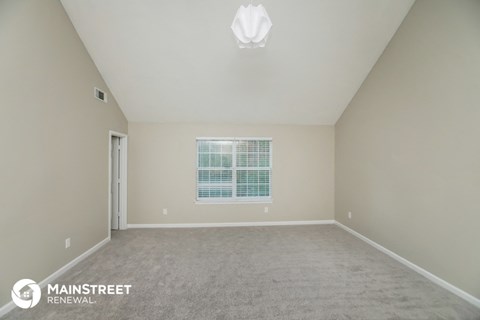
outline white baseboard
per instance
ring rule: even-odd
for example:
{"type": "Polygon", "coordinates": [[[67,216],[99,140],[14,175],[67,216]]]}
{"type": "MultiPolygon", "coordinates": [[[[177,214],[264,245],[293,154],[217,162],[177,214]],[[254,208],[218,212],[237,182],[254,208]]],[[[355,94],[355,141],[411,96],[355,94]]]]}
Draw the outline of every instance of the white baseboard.
{"type": "Polygon", "coordinates": [[[240,227],[263,226],[277,226],[300,225],[315,225],[330,224],[334,224],[335,220],[308,220],[304,221],[275,221],[253,222],[244,222],[222,223],[197,223],[181,224],[183,223],[175,224],[128,224],[128,228],[193,228],[198,228],[221,227],[240,227]]]}
{"type": "Polygon", "coordinates": [[[477,307],[480,308],[480,299],[477,298],[455,286],[433,274],[417,265],[402,257],[368,238],[348,227],[344,225],[337,221],[335,221],[334,224],[369,244],[375,248],[391,257],[406,266],[417,272],[431,281],[447,290],[463,299],[477,307]]]}
{"type": "Polygon", "coordinates": [[[49,283],[50,283],[59,277],[74,266],[102,247],[103,246],[111,240],[109,238],[105,238],[105,239],[95,245],[62,267],[40,282],[38,283],[42,289],[44,287],[49,283]]]}
{"type": "MultiPolygon", "coordinates": [[[[74,266],[102,247],[103,246],[110,241],[110,238],[106,238],[95,245],[56,271],[43,280],[38,283],[38,284],[42,289],[48,284],[52,282],[74,266]]],[[[6,304],[0,308],[0,317],[1,317],[13,310],[17,306],[11,301],[6,304]]]]}
{"type": "Polygon", "coordinates": [[[11,301],[4,305],[5,306],[0,307],[0,318],[2,317],[14,309],[15,309],[16,306],[13,301],[11,301]]]}

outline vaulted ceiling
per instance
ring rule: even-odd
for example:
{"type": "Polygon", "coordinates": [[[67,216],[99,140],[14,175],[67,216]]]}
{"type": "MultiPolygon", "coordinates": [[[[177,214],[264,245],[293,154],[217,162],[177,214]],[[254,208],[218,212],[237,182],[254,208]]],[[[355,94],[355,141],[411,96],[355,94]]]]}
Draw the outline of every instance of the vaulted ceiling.
{"type": "Polygon", "coordinates": [[[262,0],[273,23],[273,27],[265,48],[239,49],[234,39],[230,26],[239,5],[251,3],[237,0],[204,0],[200,1],[178,0],[61,0],[67,13],[90,54],[128,120],[138,122],[301,124],[334,124],[338,119],[364,80],[408,12],[414,0],[262,0]]]}

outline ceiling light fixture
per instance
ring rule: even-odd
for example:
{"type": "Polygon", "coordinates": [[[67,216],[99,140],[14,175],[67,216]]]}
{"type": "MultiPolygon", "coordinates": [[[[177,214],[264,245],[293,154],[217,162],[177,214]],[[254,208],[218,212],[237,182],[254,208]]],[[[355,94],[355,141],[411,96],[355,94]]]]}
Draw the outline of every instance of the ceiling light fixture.
{"type": "Polygon", "coordinates": [[[264,47],[266,43],[269,32],[272,26],[272,23],[263,5],[254,6],[250,3],[247,7],[241,6],[238,10],[231,26],[240,48],[251,48],[264,47]]]}

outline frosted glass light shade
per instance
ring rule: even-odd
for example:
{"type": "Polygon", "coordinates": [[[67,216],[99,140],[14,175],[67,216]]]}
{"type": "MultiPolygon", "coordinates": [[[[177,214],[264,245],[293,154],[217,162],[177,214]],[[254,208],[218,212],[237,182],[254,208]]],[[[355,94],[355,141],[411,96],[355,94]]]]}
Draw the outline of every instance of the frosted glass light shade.
{"type": "Polygon", "coordinates": [[[251,48],[264,47],[266,43],[269,32],[272,26],[272,23],[265,9],[262,5],[254,6],[250,4],[247,7],[241,6],[238,10],[231,26],[240,48],[251,48]]]}

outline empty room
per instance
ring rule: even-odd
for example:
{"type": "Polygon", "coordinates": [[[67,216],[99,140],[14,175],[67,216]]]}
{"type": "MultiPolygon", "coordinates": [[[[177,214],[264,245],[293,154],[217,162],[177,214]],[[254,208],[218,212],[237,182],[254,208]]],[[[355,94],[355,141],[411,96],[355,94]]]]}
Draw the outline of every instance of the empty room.
{"type": "Polygon", "coordinates": [[[156,319],[229,320],[441,319],[480,320],[480,0],[265,0],[261,1],[71,0],[0,0],[0,319],[5,320],[38,320],[91,319],[105,320],[156,319]]]}

